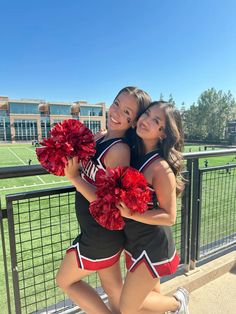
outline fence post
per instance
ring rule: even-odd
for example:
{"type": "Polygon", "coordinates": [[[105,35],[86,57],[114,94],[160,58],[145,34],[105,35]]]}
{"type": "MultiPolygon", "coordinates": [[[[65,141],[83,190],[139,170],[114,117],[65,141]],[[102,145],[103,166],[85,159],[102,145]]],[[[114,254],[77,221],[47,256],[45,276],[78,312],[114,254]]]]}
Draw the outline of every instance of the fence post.
{"type": "Polygon", "coordinates": [[[191,244],[191,255],[190,268],[193,269],[196,267],[196,263],[198,251],[199,243],[199,235],[200,221],[199,204],[200,200],[199,197],[199,183],[200,185],[199,159],[197,158],[193,160],[192,175],[192,223],[191,244]]]}
{"type": "Polygon", "coordinates": [[[7,257],[5,241],[4,228],[3,219],[8,217],[7,216],[6,208],[3,212],[1,205],[1,199],[0,202],[0,227],[1,231],[2,247],[3,259],[5,276],[5,280],[7,299],[8,313],[10,314],[12,313],[11,308],[11,300],[10,293],[9,280],[7,264],[7,257]]]}
{"type": "Polygon", "coordinates": [[[15,310],[16,314],[21,314],[20,292],[19,286],[19,282],[17,264],[16,250],[15,235],[14,225],[13,210],[12,201],[9,201],[7,195],[6,197],[6,201],[8,220],[8,224],[9,236],[10,246],[11,262],[12,268],[13,286],[14,292],[15,310]]]}
{"type": "Polygon", "coordinates": [[[181,219],[181,230],[184,230],[181,237],[181,260],[184,261],[184,267],[185,271],[189,271],[190,269],[190,254],[191,232],[190,226],[191,216],[191,195],[192,183],[191,185],[192,160],[188,158],[186,167],[187,169],[187,180],[183,194],[182,198],[181,219]]]}

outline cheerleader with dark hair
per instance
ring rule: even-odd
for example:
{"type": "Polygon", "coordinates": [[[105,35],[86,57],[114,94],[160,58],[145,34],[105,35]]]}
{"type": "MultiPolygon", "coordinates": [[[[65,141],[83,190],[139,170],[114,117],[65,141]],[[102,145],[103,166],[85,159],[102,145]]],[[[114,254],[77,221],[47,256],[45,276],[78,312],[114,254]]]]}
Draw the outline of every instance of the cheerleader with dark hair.
{"type": "Polygon", "coordinates": [[[120,203],[118,207],[126,222],[124,230],[125,236],[125,245],[126,265],[128,270],[121,296],[120,305],[120,310],[121,314],[146,314],[161,313],[169,311],[172,313],[188,314],[188,292],[183,288],[178,288],[176,292],[172,297],[160,295],[160,277],[169,275],[175,272],[179,263],[179,257],[176,250],[172,234],[171,227],[175,222],[176,218],[176,196],[183,191],[184,184],[180,173],[183,167],[183,160],[181,151],[183,147],[183,134],[180,114],[172,105],[163,101],[152,102],[138,120],[136,132],[137,136],[137,152],[133,155],[131,166],[142,172],[147,180],[152,196],[152,200],[149,204],[149,210],[142,214],[138,213],[131,213],[124,203],[120,203]]]}
{"type": "Polygon", "coordinates": [[[123,285],[119,261],[120,256],[124,243],[124,236],[123,231],[109,230],[99,225],[93,218],[89,211],[89,204],[96,199],[95,190],[96,178],[98,170],[106,172],[106,168],[113,168],[117,166],[130,166],[130,148],[128,144],[128,140],[138,117],[151,102],[149,95],[143,91],[135,87],[126,87],[119,92],[109,109],[108,116],[108,132],[96,142],[96,155],[87,162],[82,163],[82,174],[80,175],[78,170],[79,166],[78,160],[74,158],[68,161],[68,165],[65,169],[65,175],[76,188],[76,211],[81,233],[77,236],[72,245],[67,251],[56,277],[57,284],[68,296],[72,301],[78,305],[89,314],[106,314],[111,312],[106,306],[98,295],[95,290],[82,280],[85,277],[96,271],[100,278],[103,289],[107,293],[112,313],[119,313],[119,302],[121,290],[123,285]]]}

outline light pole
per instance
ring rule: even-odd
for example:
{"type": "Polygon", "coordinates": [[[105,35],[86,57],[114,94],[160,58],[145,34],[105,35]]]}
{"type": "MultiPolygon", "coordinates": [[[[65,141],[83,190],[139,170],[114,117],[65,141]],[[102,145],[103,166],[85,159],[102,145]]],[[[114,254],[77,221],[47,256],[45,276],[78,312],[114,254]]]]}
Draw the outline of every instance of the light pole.
{"type": "Polygon", "coordinates": [[[6,124],[5,117],[3,117],[3,124],[4,138],[5,142],[7,140],[6,133],[6,124]]]}
{"type": "Polygon", "coordinates": [[[88,109],[89,117],[89,130],[90,128],[90,115],[91,111],[89,110],[88,109]]]}

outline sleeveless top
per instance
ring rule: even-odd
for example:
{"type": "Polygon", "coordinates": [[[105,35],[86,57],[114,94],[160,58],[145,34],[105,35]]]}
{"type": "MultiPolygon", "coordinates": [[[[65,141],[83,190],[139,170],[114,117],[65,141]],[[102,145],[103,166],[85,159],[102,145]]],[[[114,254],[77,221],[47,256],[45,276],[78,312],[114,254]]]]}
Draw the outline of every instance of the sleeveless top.
{"type": "MultiPolygon", "coordinates": [[[[171,227],[167,226],[159,225],[153,225],[147,224],[130,219],[125,218],[125,222],[126,222],[124,230],[125,236],[125,250],[132,258],[134,264],[141,260],[144,254],[152,263],[164,262],[163,263],[173,257],[176,253],[175,246],[172,234],[171,227]]],[[[141,158],[133,160],[131,166],[142,172],[153,162],[160,157],[157,151],[152,151],[141,158]]],[[[152,186],[149,185],[152,195],[152,199],[148,206],[148,210],[158,208],[158,202],[156,194],[152,186]]]]}
{"type": "MultiPolygon", "coordinates": [[[[123,247],[124,241],[124,236],[123,231],[115,230],[109,230],[103,227],[95,221],[89,211],[89,207],[90,203],[80,192],[76,192],[76,199],[75,203],[76,207],[76,214],[78,222],[80,226],[80,230],[81,232],[77,238],[75,239],[74,243],[79,242],[80,244],[81,250],[83,250],[85,256],[92,258],[97,258],[101,257],[110,256],[116,253],[123,247]]],[[[126,143],[127,145],[126,139],[118,138],[110,139],[102,143],[103,138],[96,141],[96,153],[94,157],[90,159],[87,163],[83,163],[82,168],[82,172],[81,177],[87,182],[95,186],[97,170],[101,169],[105,172],[106,168],[104,163],[104,159],[109,149],[113,146],[118,143],[126,143]]]]}

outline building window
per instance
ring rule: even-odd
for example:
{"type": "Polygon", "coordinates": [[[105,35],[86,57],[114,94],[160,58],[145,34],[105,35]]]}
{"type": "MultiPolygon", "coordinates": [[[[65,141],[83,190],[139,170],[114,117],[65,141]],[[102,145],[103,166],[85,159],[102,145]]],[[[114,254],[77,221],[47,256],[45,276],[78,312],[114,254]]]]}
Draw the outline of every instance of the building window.
{"type": "Polygon", "coordinates": [[[80,116],[102,116],[102,107],[93,107],[85,106],[81,106],[80,109],[80,116]]]}
{"type": "Polygon", "coordinates": [[[37,121],[35,120],[16,120],[14,121],[15,135],[15,141],[23,141],[38,140],[38,136],[37,121]]]}
{"type": "Polygon", "coordinates": [[[10,110],[10,114],[39,114],[38,108],[38,104],[19,103],[11,103],[10,101],[9,106],[10,110]]]}
{"type": "Polygon", "coordinates": [[[67,115],[71,116],[71,106],[67,105],[50,105],[50,114],[53,115],[67,115]]]}
{"type": "Polygon", "coordinates": [[[232,133],[236,133],[236,126],[231,126],[228,128],[228,132],[232,134],[232,133]]]}
{"type": "Polygon", "coordinates": [[[11,141],[11,135],[10,124],[10,120],[8,116],[3,111],[5,110],[0,110],[0,141],[11,141]]]}
{"type": "Polygon", "coordinates": [[[50,125],[50,121],[49,117],[45,118],[41,118],[41,126],[42,138],[46,138],[49,137],[50,134],[49,134],[51,126],[50,125]]]}
{"type": "Polygon", "coordinates": [[[94,134],[100,131],[101,129],[101,123],[100,121],[96,121],[86,120],[82,122],[94,133],[94,134]]]}
{"type": "Polygon", "coordinates": [[[1,110],[0,108],[0,118],[3,117],[9,116],[8,111],[6,110],[1,110]]]}

